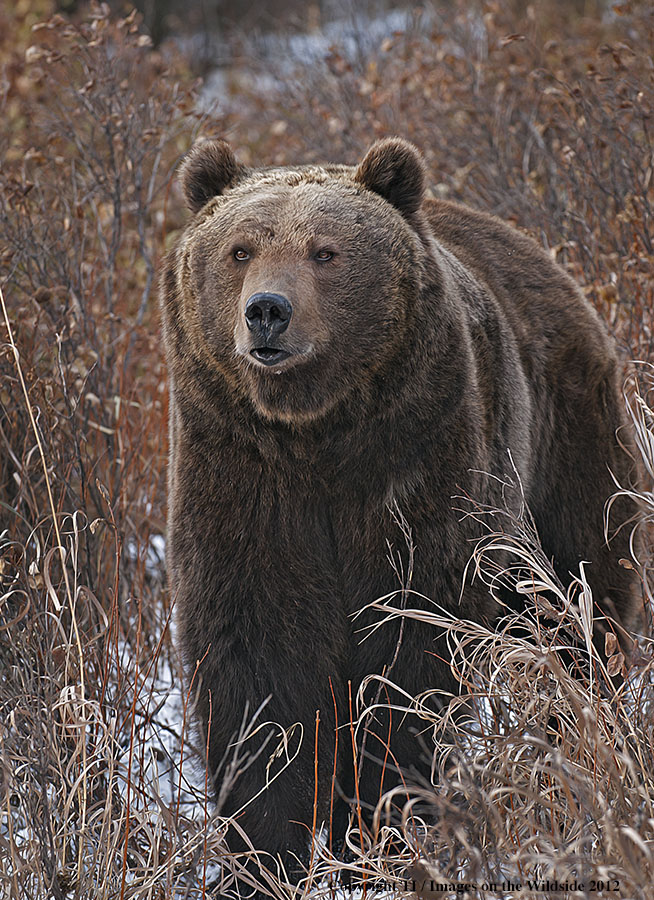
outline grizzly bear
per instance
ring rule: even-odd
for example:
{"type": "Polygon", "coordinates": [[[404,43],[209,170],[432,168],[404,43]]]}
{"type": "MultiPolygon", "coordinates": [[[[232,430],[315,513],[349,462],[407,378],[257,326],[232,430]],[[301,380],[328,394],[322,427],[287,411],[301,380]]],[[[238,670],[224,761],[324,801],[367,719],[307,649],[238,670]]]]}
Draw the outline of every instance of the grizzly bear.
{"type": "MultiPolygon", "coordinates": [[[[489,215],[426,196],[426,167],[416,148],[398,137],[375,142],[359,164],[248,168],[222,140],[199,143],[184,162],[181,185],[193,217],[166,261],[162,285],[164,335],[170,375],[169,583],[179,614],[181,640],[221,811],[235,816],[255,848],[290,859],[306,857],[313,823],[330,822],[335,836],[342,837],[352,796],[367,810],[400,778],[430,774],[415,733],[394,707],[407,701],[385,687],[363,747],[353,747],[349,727],[363,679],[392,669],[390,680],[409,696],[434,688],[446,695],[458,691],[444,639],[417,618],[382,623],[368,604],[398,589],[397,577],[387,559],[389,542],[399,547],[398,518],[406,520],[414,543],[411,606],[432,601],[465,619],[493,622],[498,606],[482,581],[461,582],[481,528],[477,518],[461,514],[459,497],[467,496],[486,509],[526,500],[545,552],[566,585],[582,559],[598,608],[630,625],[635,601],[634,574],[617,563],[628,551],[628,528],[605,543],[603,510],[618,481],[628,481],[629,460],[615,435],[624,423],[617,356],[597,315],[570,278],[533,240],[489,215]],[[507,494],[506,476],[512,472],[521,488],[507,494]]],[[[620,499],[612,512],[625,521],[629,513],[620,499]]]]}

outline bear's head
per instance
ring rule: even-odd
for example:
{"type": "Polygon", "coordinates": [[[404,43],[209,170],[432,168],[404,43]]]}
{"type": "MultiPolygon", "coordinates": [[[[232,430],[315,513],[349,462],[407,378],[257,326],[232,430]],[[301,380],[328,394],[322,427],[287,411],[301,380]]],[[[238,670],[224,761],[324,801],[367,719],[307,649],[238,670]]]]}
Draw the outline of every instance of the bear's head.
{"type": "Polygon", "coordinates": [[[182,168],[182,186],[189,207],[194,214],[181,243],[176,265],[181,312],[194,352],[223,374],[232,388],[249,399],[262,417],[299,424],[323,415],[353,391],[365,391],[406,348],[406,333],[416,315],[416,305],[424,276],[425,246],[421,237],[425,166],[415,146],[394,137],[374,144],[357,167],[334,165],[250,169],[239,162],[225,141],[204,141],[192,149],[182,168]]]}

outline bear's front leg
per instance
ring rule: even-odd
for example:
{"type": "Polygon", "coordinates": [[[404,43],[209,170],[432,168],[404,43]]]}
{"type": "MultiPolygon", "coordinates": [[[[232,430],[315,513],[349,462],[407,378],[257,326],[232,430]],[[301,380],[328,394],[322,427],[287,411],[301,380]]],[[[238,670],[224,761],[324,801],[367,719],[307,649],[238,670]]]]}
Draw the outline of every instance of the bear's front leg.
{"type": "Polygon", "coordinates": [[[332,809],[332,781],[336,747],[334,699],[342,697],[341,662],[323,648],[333,649],[333,635],[318,635],[309,629],[302,640],[292,640],[278,630],[272,643],[263,632],[252,628],[237,638],[232,631],[228,645],[211,629],[198,631],[187,621],[184,634],[188,661],[201,659],[195,679],[198,715],[205,749],[208,741],[208,764],[220,815],[233,818],[237,827],[229,829],[227,841],[231,853],[261,851],[260,865],[276,872],[278,856],[289,879],[295,882],[310,859],[312,841],[323,824],[329,829],[331,820],[334,843],[341,839],[345,817],[332,809]],[[246,834],[249,843],[240,836],[239,828],[246,834]]]}

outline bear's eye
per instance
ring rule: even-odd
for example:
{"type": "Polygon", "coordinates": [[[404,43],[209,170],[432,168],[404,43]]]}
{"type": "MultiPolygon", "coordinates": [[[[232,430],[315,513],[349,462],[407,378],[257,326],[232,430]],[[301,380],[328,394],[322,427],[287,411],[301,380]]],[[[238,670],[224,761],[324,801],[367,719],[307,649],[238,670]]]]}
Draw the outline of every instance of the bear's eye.
{"type": "Polygon", "coordinates": [[[241,248],[235,248],[233,251],[233,256],[235,260],[240,261],[245,261],[250,259],[250,254],[245,249],[241,248]]]}
{"type": "Polygon", "coordinates": [[[314,255],[314,260],[321,262],[326,262],[331,260],[334,256],[334,252],[324,249],[322,249],[317,251],[314,255]]]}

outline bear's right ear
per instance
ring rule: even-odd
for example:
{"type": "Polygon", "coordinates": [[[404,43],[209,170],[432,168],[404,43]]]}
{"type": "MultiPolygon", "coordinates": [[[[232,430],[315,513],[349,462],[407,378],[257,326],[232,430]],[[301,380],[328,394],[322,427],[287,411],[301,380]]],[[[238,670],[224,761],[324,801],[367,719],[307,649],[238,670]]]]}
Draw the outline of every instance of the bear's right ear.
{"type": "Polygon", "coordinates": [[[247,168],[237,160],[230,146],[224,140],[206,140],[198,143],[191,149],[183,164],[180,176],[184,195],[189,209],[194,213],[198,212],[210,199],[223,193],[225,189],[231,186],[247,174],[247,168]]]}
{"type": "Polygon", "coordinates": [[[405,216],[414,213],[420,208],[424,196],[426,175],[423,158],[415,146],[404,139],[395,137],[382,139],[373,144],[357,168],[354,176],[355,180],[366,188],[381,196],[393,205],[405,216]]]}

